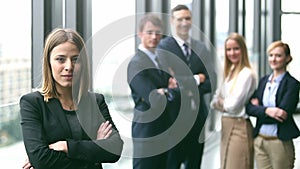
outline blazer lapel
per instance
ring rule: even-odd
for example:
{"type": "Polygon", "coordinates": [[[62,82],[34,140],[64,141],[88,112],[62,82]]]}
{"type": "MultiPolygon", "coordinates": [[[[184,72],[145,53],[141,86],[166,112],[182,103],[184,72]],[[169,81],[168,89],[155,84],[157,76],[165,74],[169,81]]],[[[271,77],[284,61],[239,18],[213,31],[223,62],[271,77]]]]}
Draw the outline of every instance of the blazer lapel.
{"type": "Polygon", "coordinates": [[[152,73],[150,74],[155,73],[155,75],[151,77],[155,77],[157,80],[155,81],[160,81],[165,78],[164,76],[164,72],[163,67],[161,67],[158,69],[151,59],[150,60],[149,56],[140,50],[138,50],[139,52],[138,51],[138,56],[141,62],[139,63],[143,64],[142,68],[147,68],[146,72],[147,71],[152,73]]]}
{"type": "Polygon", "coordinates": [[[63,130],[64,130],[64,133],[66,133],[66,137],[69,138],[71,137],[71,129],[69,127],[68,122],[64,114],[64,112],[58,100],[56,99],[50,99],[49,102],[46,103],[49,109],[52,113],[56,115],[58,121],[61,125],[63,130]]]}
{"type": "Polygon", "coordinates": [[[262,84],[258,91],[257,96],[259,99],[260,101],[261,99],[261,103],[259,104],[262,104],[263,96],[266,85],[268,80],[268,76],[267,76],[263,79],[262,80],[261,84],[262,84]]]}
{"type": "Polygon", "coordinates": [[[172,38],[171,44],[172,48],[176,49],[175,50],[175,54],[179,57],[184,61],[186,62],[186,59],[184,54],[181,48],[173,36],[172,38]]]}
{"type": "Polygon", "coordinates": [[[98,106],[95,95],[91,93],[89,93],[87,97],[82,98],[79,104],[78,109],[76,112],[79,120],[82,127],[85,132],[90,138],[95,139],[97,135],[97,131],[99,127],[102,122],[105,122],[105,120],[101,113],[100,112],[99,106],[98,106]]]}
{"type": "Polygon", "coordinates": [[[276,93],[276,106],[278,106],[281,98],[283,94],[287,82],[288,77],[287,79],[287,77],[291,75],[287,72],[286,73],[280,83],[278,89],[276,93]]]}
{"type": "Polygon", "coordinates": [[[147,54],[140,50],[138,50],[138,54],[139,58],[140,59],[142,64],[144,64],[143,67],[148,68],[156,68],[155,64],[153,62],[149,57],[148,55],[147,57],[147,54]]]}

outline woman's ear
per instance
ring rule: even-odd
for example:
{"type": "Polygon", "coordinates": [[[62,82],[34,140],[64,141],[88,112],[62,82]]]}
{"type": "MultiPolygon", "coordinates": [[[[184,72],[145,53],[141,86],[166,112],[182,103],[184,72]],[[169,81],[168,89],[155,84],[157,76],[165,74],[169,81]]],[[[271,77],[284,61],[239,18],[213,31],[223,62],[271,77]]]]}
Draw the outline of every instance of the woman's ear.
{"type": "Polygon", "coordinates": [[[292,56],[288,55],[290,56],[287,56],[286,61],[287,66],[292,60],[292,56]]]}

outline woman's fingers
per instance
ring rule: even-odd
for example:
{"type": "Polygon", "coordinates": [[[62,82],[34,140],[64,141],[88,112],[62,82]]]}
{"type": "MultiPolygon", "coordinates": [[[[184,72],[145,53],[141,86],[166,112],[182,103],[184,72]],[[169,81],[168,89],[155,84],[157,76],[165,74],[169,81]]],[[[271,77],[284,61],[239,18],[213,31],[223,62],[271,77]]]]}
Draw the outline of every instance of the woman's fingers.
{"type": "Polygon", "coordinates": [[[105,121],[107,122],[102,123],[99,128],[97,134],[97,139],[105,139],[109,137],[111,135],[112,131],[112,125],[108,122],[110,121],[105,121]]]}
{"type": "Polygon", "coordinates": [[[111,135],[112,131],[113,130],[109,130],[104,138],[105,139],[106,139],[111,135]]]}
{"type": "Polygon", "coordinates": [[[33,169],[33,168],[30,162],[28,157],[27,157],[23,166],[21,167],[24,169],[33,169]]]}

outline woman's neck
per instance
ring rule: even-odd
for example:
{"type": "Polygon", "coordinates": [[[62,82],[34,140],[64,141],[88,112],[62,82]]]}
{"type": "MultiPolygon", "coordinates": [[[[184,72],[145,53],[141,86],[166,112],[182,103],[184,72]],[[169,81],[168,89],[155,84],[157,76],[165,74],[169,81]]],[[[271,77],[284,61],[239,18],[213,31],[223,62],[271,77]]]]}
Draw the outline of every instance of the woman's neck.
{"type": "Polygon", "coordinates": [[[275,78],[276,78],[286,72],[286,70],[282,70],[278,71],[274,70],[273,72],[273,76],[271,81],[273,82],[275,78]]]}
{"type": "Polygon", "coordinates": [[[75,106],[73,99],[72,101],[72,98],[68,97],[64,97],[64,95],[62,95],[58,98],[64,110],[70,110],[68,111],[73,110],[77,109],[76,108],[76,104],[75,106]]]}
{"type": "Polygon", "coordinates": [[[59,96],[64,98],[62,99],[68,100],[72,100],[72,88],[70,87],[66,87],[56,86],[57,92],[61,95],[59,96]]]}
{"type": "Polygon", "coordinates": [[[70,88],[59,88],[57,89],[60,95],[59,98],[58,98],[62,105],[63,109],[68,110],[75,110],[75,106],[72,95],[72,89],[70,88]]]}
{"type": "Polygon", "coordinates": [[[236,67],[238,66],[234,65],[231,67],[231,69],[229,73],[228,81],[232,80],[236,74],[235,70],[236,72],[236,67]]]}

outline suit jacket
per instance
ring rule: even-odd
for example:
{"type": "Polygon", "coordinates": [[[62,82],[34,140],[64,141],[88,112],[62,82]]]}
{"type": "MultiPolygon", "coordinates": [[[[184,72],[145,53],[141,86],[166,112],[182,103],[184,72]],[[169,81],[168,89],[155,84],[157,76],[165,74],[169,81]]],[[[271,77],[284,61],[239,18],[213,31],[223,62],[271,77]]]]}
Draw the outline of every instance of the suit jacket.
{"type": "Polygon", "coordinates": [[[132,136],[135,138],[146,138],[158,135],[165,130],[168,124],[168,117],[165,107],[168,101],[167,101],[166,97],[161,95],[156,92],[156,89],[161,88],[168,88],[168,80],[170,76],[164,72],[156,68],[156,67],[150,58],[142,51],[138,49],[135,55],[131,60],[128,65],[127,74],[128,80],[127,80],[130,88],[132,97],[135,104],[134,110],[134,114],[132,126],[132,136]]]}
{"type": "Polygon", "coordinates": [[[259,106],[252,105],[250,101],[246,107],[246,111],[249,115],[257,117],[256,126],[254,130],[254,136],[256,137],[259,133],[260,128],[262,124],[278,124],[278,132],[277,134],[280,140],[289,140],[298,137],[300,133],[293,118],[293,113],[295,112],[299,99],[299,95],[300,83],[287,72],[281,81],[276,94],[276,107],[280,108],[286,111],[288,114],[287,120],[280,122],[270,117],[265,114],[266,107],[264,107],[262,102],[265,88],[266,84],[267,84],[269,75],[265,76],[259,81],[259,85],[252,98],[258,98],[259,102],[259,106]]]}
{"type": "Polygon", "coordinates": [[[182,119],[182,124],[187,125],[193,125],[191,132],[192,137],[199,137],[202,128],[205,122],[208,112],[207,107],[204,101],[203,94],[211,92],[211,86],[210,77],[208,72],[208,68],[212,68],[212,58],[210,58],[209,53],[204,43],[191,39],[191,48],[192,50],[190,58],[190,63],[188,63],[184,54],[181,48],[178,44],[174,37],[166,37],[160,41],[157,51],[165,71],[168,72],[175,77],[179,84],[180,96],[175,100],[173,105],[169,105],[172,107],[172,121],[182,119]],[[205,74],[206,78],[205,82],[197,86],[193,75],[200,73],[205,74]],[[197,113],[189,113],[192,112],[191,108],[191,103],[185,100],[190,100],[191,96],[196,104],[197,113]],[[176,118],[180,116],[179,111],[183,112],[182,118],[176,118]],[[195,121],[195,124],[191,123],[195,121]],[[185,122],[190,121],[187,123],[185,122]]]}
{"type": "Polygon", "coordinates": [[[97,169],[101,168],[101,162],[116,162],[120,157],[123,146],[123,142],[112,120],[107,106],[104,99],[103,95],[90,93],[82,99],[76,111],[77,116],[84,133],[81,140],[76,140],[72,138],[72,133],[67,120],[66,116],[58,99],[52,98],[47,102],[44,101],[44,97],[38,92],[32,92],[21,97],[20,102],[21,126],[22,126],[23,138],[27,154],[31,163],[35,169],[84,169],[82,168],[97,169]],[[97,131],[101,123],[106,121],[108,119],[112,125],[113,123],[113,130],[112,134],[109,138],[96,141],[97,131]],[[67,140],[68,149],[68,153],[51,149],[47,146],[58,141],[64,141],[67,140]]]}

